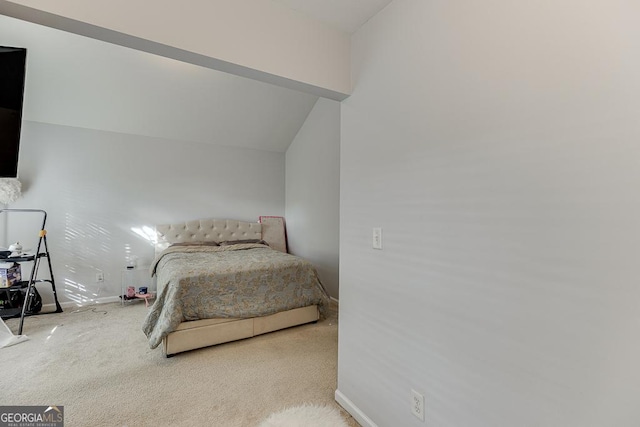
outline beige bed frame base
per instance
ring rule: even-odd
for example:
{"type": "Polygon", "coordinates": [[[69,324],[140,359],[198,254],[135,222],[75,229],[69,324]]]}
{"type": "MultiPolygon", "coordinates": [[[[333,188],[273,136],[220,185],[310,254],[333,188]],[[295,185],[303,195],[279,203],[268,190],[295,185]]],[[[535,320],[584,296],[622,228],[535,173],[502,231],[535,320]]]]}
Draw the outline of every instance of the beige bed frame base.
{"type": "Polygon", "coordinates": [[[312,305],[260,317],[245,319],[206,319],[181,323],[176,330],[163,339],[163,351],[167,358],[178,353],[247,338],[307,323],[319,321],[319,312],[316,305],[312,305]]]}

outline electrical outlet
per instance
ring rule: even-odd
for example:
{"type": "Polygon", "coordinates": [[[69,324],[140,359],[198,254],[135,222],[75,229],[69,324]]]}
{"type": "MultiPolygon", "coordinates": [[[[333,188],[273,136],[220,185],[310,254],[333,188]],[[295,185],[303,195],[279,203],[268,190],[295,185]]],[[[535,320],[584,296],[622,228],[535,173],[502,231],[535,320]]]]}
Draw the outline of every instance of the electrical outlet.
{"type": "Polygon", "coordinates": [[[373,228],[373,248],[376,249],[382,249],[382,228],[373,228]]]}
{"type": "Polygon", "coordinates": [[[98,283],[104,282],[104,276],[103,272],[97,272],[96,274],[96,278],[95,278],[98,283]]]}
{"type": "Polygon", "coordinates": [[[411,410],[412,414],[422,421],[425,422],[424,407],[424,396],[411,388],[411,410]]]}

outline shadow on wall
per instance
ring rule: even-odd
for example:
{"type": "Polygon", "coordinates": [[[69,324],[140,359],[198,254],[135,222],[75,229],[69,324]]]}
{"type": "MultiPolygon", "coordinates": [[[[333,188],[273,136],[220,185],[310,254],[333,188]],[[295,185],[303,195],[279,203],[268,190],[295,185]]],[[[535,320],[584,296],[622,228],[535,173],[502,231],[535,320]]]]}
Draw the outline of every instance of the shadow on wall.
{"type": "Polygon", "coordinates": [[[94,265],[94,261],[108,256],[112,251],[112,233],[104,226],[98,223],[90,222],[89,223],[70,213],[65,213],[64,234],[62,255],[64,264],[65,275],[63,287],[64,296],[78,305],[83,305],[96,302],[101,293],[101,287],[97,287],[92,283],[84,283],[81,278],[92,277],[101,270],[98,266],[94,265]]]}
{"type": "MultiPolygon", "coordinates": [[[[100,272],[103,278],[104,274],[101,266],[105,264],[104,260],[113,257],[113,253],[121,253],[121,248],[114,248],[114,235],[106,226],[98,221],[94,222],[88,222],[68,212],[65,216],[63,252],[63,258],[65,274],[63,286],[63,292],[66,298],[79,305],[85,305],[97,302],[104,290],[104,282],[99,282],[97,287],[93,280],[100,272]]],[[[153,228],[147,225],[139,227],[131,227],[128,232],[153,247],[157,241],[157,235],[153,228]]],[[[124,247],[125,262],[136,264],[137,258],[131,244],[125,242],[124,247]]],[[[116,277],[114,281],[119,292],[120,277],[116,277]]]]}

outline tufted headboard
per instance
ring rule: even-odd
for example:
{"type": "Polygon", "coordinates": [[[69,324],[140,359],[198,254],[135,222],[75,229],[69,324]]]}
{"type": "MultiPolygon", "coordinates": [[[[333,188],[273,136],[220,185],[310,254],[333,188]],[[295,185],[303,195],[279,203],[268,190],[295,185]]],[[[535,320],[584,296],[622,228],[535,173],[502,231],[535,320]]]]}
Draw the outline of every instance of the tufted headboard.
{"type": "Polygon", "coordinates": [[[215,242],[238,240],[257,239],[262,239],[262,225],[258,223],[240,221],[236,220],[202,219],[173,224],[156,225],[156,230],[158,241],[156,245],[156,253],[158,253],[173,243],[216,241],[215,242]]]}

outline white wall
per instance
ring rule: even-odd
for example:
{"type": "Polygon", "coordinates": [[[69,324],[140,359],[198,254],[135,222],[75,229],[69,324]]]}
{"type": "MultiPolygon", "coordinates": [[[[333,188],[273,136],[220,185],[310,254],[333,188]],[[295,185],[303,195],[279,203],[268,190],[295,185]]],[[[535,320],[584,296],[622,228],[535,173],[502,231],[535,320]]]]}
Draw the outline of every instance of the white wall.
{"type": "Polygon", "coordinates": [[[621,1],[512,2],[504,0],[468,2],[396,0],[353,36],[354,93],[341,106],[341,184],[339,372],[337,398],[364,422],[381,426],[640,426],[640,290],[637,261],[640,255],[640,124],[639,2],[621,1]],[[411,388],[426,396],[426,424],[410,414],[411,388]],[[371,249],[372,227],[383,227],[383,251],[371,249]]]}
{"type": "Polygon", "coordinates": [[[317,102],[286,153],[286,197],[285,210],[289,249],[290,253],[303,257],[315,264],[322,282],[330,295],[337,299],[339,295],[338,277],[339,273],[339,207],[340,167],[340,106],[338,102],[321,98],[317,102]]]}
{"type": "MultiPolygon", "coordinates": [[[[154,247],[131,229],[163,223],[210,217],[257,221],[259,215],[284,215],[284,153],[280,153],[170,140],[52,125],[26,121],[23,125],[19,170],[25,196],[9,207],[43,209],[48,212],[48,238],[60,300],[79,302],[119,295],[121,269],[125,267],[128,255],[138,255],[140,264],[151,264],[154,247]],[[105,283],[100,286],[95,281],[95,273],[100,270],[105,273],[105,283]]],[[[33,248],[37,240],[38,223],[31,228],[24,224],[24,218],[11,215],[9,222],[7,242],[20,240],[25,247],[33,248]]],[[[52,301],[45,295],[45,303],[52,301]]]]}
{"type": "Polygon", "coordinates": [[[81,0],[62,0],[54,2],[38,0],[0,1],[0,13],[28,21],[167,57],[289,88],[341,100],[350,93],[350,41],[347,33],[308,17],[277,2],[258,0],[217,0],[191,2],[186,7],[167,0],[157,0],[153,2],[132,2],[124,0],[94,1],[89,5],[81,0]]]}

